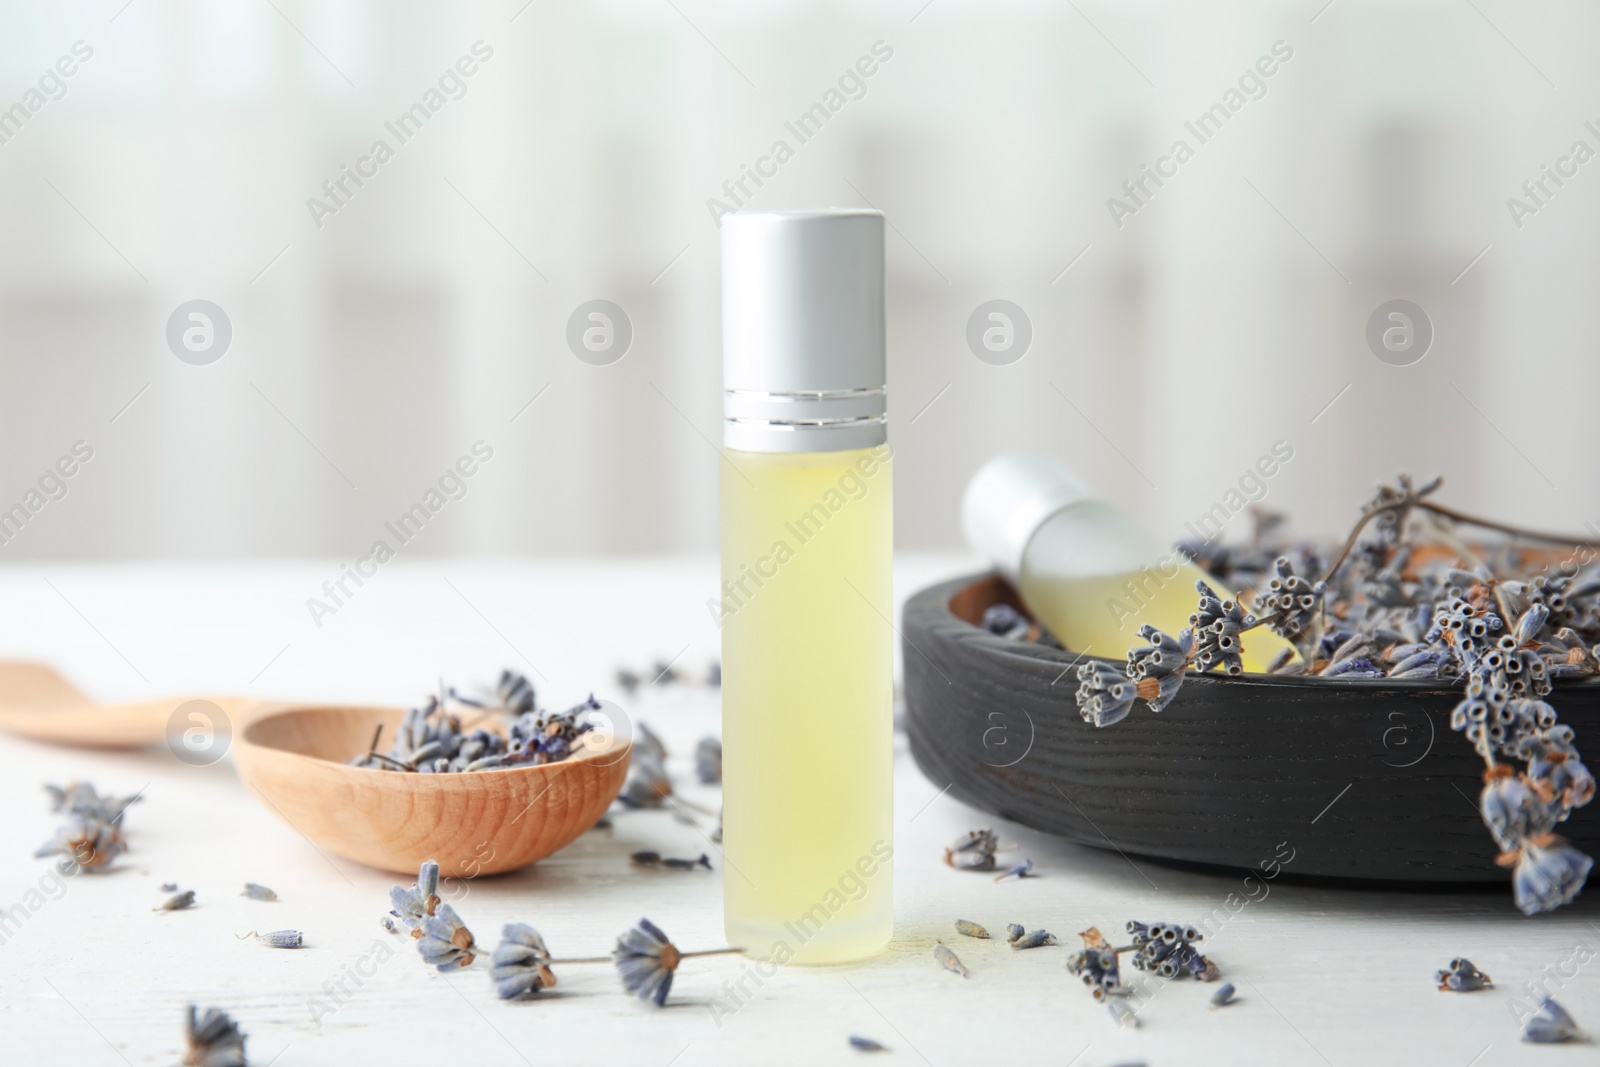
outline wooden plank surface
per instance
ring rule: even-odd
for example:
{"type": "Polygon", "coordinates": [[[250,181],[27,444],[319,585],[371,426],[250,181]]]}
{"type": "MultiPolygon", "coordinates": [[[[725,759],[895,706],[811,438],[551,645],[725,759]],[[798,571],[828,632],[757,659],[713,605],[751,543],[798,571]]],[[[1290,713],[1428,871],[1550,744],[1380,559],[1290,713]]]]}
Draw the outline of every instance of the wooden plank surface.
{"type": "MultiPolygon", "coordinates": [[[[445,978],[379,927],[392,877],[319,852],[247,794],[227,760],[195,768],[161,748],[124,754],[76,751],[0,737],[0,907],[12,917],[0,950],[0,1063],[169,1065],[179,1059],[182,1005],[191,1000],[228,1008],[250,1034],[252,1063],[288,1066],[407,1062],[700,1064],[829,1063],[855,1060],[847,1035],[873,1036],[904,1063],[1459,1065],[1594,1062],[1596,1047],[1534,1048],[1518,1045],[1513,1003],[1525,981],[1543,981],[1584,1025],[1600,1031],[1600,890],[1550,918],[1526,919],[1511,908],[1508,891],[1376,893],[1175,869],[1001,825],[1042,877],[1000,884],[939,862],[945,841],[986,821],[919,774],[899,741],[896,772],[896,942],[884,956],[860,964],[758,975],[738,956],[686,961],[665,1011],[625,998],[610,966],[563,967],[557,992],[528,1004],[495,1001],[483,964],[445,978]],[[1240,990],[1240,1004],[1210,1009],[1211,986],[1174,982],[1141,990],[1138,1029],[1120,1029],[1063,968],[1077,931],[1096,924],[1110,935],[1129,919],[1195,922],[1213,916],[1207,951],[1240,990]],[[54,882],[31,852],[54,828],[41,785],[77,778],[120,792],[146,791],[127,817],[132,851],[111,874],[54,882]],[[955,934],[957,917],[1001,933],[1008,921],[1053,930],[1064,945],[1020,952],[955,934]],[[1496,990],[1467,996],[1436,992],[1432,971],[1465,954],[1496,979],[1496,990]],[[303,929],[310,948],[272,951],[234,935],[284,927],[303,929]],[[164,880],[197,890],[200,905],[188,913],[153,913],[164,880]],[[952,945],[971,971],[966,980],[938,969],[930,953],[938,939],[952,945]],[[237,895],[247,879],[274,887],[281,902],[260,904],[237,895]]],[[[700,559],[391,564],[316,628],[304,601],[340,571],[335,563],[11,568],[0,574],[0,655],[50,659],[86,690],[108,700],[207,690],[299,699],[410,703],[445,677],[472,681],[511,665],[532,673],[546,704],[610,695],[666,738],[687,797],[715,808],[717,791],[691,784],[694,740],[718,727],[714,693],[660,689],[630,700],[611,681],[613,668],[669,658],[698,669],[716,655],[716,632],[705,609],[716,564],[700,559]]],[[[627,813],[532,869],[446,887],[479,940],[493,944],[504,921],[533,922],[559,955],[604,954],[620,930],[646,914],[687,950],[721,946],[720,876],[634,871],[626,858],[636,849],[718,857],[700,828],[651,812],[627,813]]],[[[972,566],[969,560],[908,557],[897,568],[897,596],[972,566]]]]}

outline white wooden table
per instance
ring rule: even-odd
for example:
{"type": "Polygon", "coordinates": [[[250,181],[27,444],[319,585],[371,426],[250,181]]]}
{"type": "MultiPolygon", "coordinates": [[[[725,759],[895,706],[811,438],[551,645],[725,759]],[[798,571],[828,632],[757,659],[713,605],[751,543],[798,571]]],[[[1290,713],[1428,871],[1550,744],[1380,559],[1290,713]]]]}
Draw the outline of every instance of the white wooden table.
{"type": "MultiPolygon", "coordinates": [[[[1516,914],[1506,894],[1375,893],[1273,882],[1268,896],[1244,907],[1205,947],[1241,992],[1236,1006],[1210,1009],[1211,986],[1172,982],[1147,998],[1136,1029],[1121,1029],[1063,967],[1080,930],[1095,924],[1110,934],[1129,919],[1188,921],[1244,891],[1240,877],[1181,871],[1001,825],[1042,877],[1003,884],[942,866],[941,845],[964,830],[995,821],[954,801],[916,770],[901,742],[896,771],[896,942],[882,957],[858,965],[781,971],[719,1025],[709,1007],[746,965],[737,956],[686,961],[665,1011],[625,997],[610,966],[564,967],[557,992],[527,1004],[496,1001],[483,964],[445,978],[379,928],[392,876],[322,854],[251,799],[227,761],[188,767],[163,748],[120,754],[69,750],[0,737],[0,908],[24,907],[0,951],[0,1064],[173,1064],[179,1057],[184,1003],[224,1006],[248,1030],[253,1064],[612,1063],[638,1065],[844,1062],[864,1055],[846,1047],[851,1033],[881,1040],[897,1063],[1443,1065],[1594,1062],[1596,1046],[1522,1047],[1509,1003],[1524,981],[1555,974],[1551,987],[1580,1022],[1600,1032],[1600,962],[1570,963],[1600,950],[1600,887],[1562,913],[1534,920],[1516,914]],[[29,858],[54,825],[41,784],[73,779],[146,796],[127,816],[132,849],[115,874],[76,877],[53,896],[38,891],[49,864],[29,858]],[[954,934],[955,918],[976,920],[998,934],[1011,921],[1055,931],[1063,945],[1021,952],[954,934]],[[1436,992],[1432,972],[1453,956],[1466,955],[1496,979],[1497,990],[1467,996],[1436,992]],[[287,927],[304,930],[309,949],[270,951],[235,934],[287,927]],[[166,880],[199,893],[194,911],[153,913],[166,880]],[[967,980],[941,970],[930,955],[937,938],[952,944],[972,972],[967,980]],[[358,983],[346,977],[378,944],[398,949],[358,983]],[[273,887],[281,902],[260,904],[238,895],[246,879],[273,887]]],[[[200,566],[57,566],[0,571],[0,656],[45,658],[103,699],[213,691],[410,704],[437,682],[489,679],[504,665],[542,672],[541,701],[554,706],[595,691],[621,701],[669,742],[676,779],[691,784],[692,743],[718,726],[713,692],[659,689],[630,700],[612,682],[614,668],[668,657],[697,670],[716,656],[716,633],[703,604],[714,586],[715,562],[699,558],[578,562],[391,562],[318,630],[304,604],[338,569],[334,562],[200,566]]],[[[633,871],[627,856],[641,847],[690,856],[713,850],[700,830],[649,811],[625,814],[536,867],[459,886],[455,905],[481,940],[492,945],[506,920],[536,924],[558,955],[603,955],[622,929],[646,914],[686,949],[721,946],[720,876],[633,871]]],[[[965,566],[961,559],[904,558],[896,575],[900,597],[965,566]]],[[[715,806],[715,791],[686,783],[686,795],[715,806]]]]}

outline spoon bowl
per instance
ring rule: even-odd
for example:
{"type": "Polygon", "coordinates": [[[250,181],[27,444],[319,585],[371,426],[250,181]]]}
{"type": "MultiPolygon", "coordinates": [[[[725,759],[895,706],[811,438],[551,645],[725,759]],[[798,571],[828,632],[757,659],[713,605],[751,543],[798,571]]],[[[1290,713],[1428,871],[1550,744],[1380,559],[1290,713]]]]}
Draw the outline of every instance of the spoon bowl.
{"type": "Polygon", "coordinates": [[[247,725],[233,747],[237,769],[246,786],[282,819],[314,845],[372,867],[412,875],[424,860],[436,860],[444,876],[472,877],[517,869],[554,853],[592,827],[602,817],[622,787],[630,761],[631,742],[618,736],[602,747],[583,749],[562,762],[461,773],[429,774],[351,766],[344,761],[367,751],[377,728],[391,738],[405,715],[400,708],[338,706],[293,708],[265,715],[247,725]]]}

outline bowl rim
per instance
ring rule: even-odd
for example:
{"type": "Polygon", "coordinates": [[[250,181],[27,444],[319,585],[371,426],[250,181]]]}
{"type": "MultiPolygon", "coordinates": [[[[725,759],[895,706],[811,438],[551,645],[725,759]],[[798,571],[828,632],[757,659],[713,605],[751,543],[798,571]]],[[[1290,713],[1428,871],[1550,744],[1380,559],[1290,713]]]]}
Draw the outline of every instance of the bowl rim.
{"type": "MultiPolygon", "coordinates": [[[[947,622],[971,632],[964,639],[1001,654],[1071,666],[1091,661],[1125,669],[1127,659],[1075,653],[1066,649],[1001,637],[956,615],[950,606],[954,597],[981,582],[996,579],[1011,591],[1020,605],[1021,599],[1008,579],[996,569],[940,581],[915,593],[906,601],[906,611],[914,604],[935,609],[947,622]]],[[[1191,670],[1186,673],[1185,684],[1203,679],[1210,684],[1294,688],[1405,691],[1419,694],[1460,695],[1460,683],[1444,683],[1437,679],[1408,679],[1301,675],[1250,673],[1235,675],[1212,671],[1200,672],[1191,670]]],[[[1600,677],[1564,680],[1553,683],[1557,690],[1564,690],[1600,687],[1600,677]]],[[[1023,615],[1036,622],[1024,607],[1023,615]]]]}
{"type": "Polygon", "coordinates": [[[281,717],[296,716],[321,711],[346,711],[376,713],[405,713],[406,708],[389,705],[374,705],[321,702],[280,707],[251,721],[236,736],[235,746],[292,758],[307,760],[326,767],[364,773],[375,771],[402,775],[405,781],[428,779],[440,783],[439,788],[450,788],[446,783],[471,780],[480,774],[510,775],[519,772],[553,772],[555,768],[585,764],[607,756],[611,761],[600,765],[605,767],[630,757],[634,742],[630,736],[618,752],[583,752],[559,761],[540,764],[519,764],[508,767],[489,768],[479,772],[439,774],[397,771],[384,767],[358,767],[345,762],[276,746],[252,737],[258,727],[281,717]]]}

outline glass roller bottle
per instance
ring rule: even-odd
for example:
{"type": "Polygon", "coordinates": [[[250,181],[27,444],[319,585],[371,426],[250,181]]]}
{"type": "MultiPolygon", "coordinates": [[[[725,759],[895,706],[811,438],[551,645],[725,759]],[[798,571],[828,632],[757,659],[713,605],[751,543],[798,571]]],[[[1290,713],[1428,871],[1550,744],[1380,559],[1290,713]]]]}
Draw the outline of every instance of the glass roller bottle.
{"type": "MultiPolygon", "coordinates": [[[[1076,476],[1048,456],[1013,453],[993,458],[973,476],[962,501],[963,525],[970,545],[993,562],[1014,585],[1032,614],[1072,651],[1120,660],[1130,647],[1144,643],[1136,636],[1146,622],[1176,637],[1197,605],[1196,580],[1204,580],[1223,598],[1233,593],[1177,551],[1162,544],[1096,496],[1076,476]]],[[[1242,635],[1241,658],[1245,671],[1262,672],[1285,648],[1293,655],[1293,646],[1263,626],[1242,635]]]]}
{"type": "Polygon", "coordinates": [[[892,933],[892,484],[892,455],[886,440],[883,217],[876,211],[830,210],[810,212],[743,212],[726,215],[721,224],[725,409],[721,496],[721,590],[712,605],[722,640],[725,931],[729,943],[777,963],[830,963],[866,957],[885,947],[892,933]]]}

